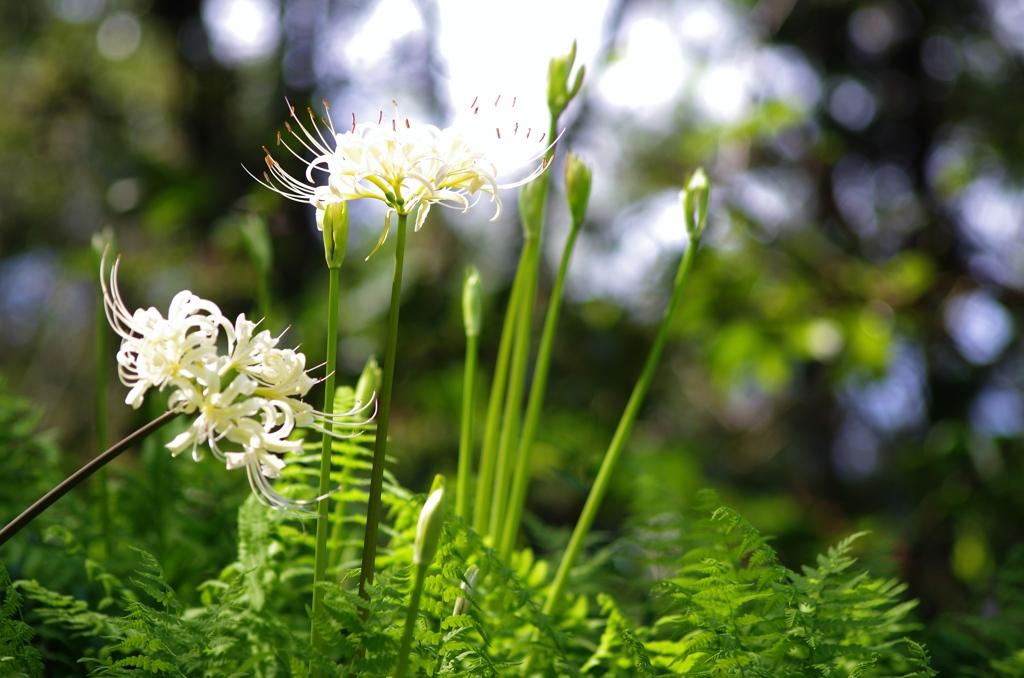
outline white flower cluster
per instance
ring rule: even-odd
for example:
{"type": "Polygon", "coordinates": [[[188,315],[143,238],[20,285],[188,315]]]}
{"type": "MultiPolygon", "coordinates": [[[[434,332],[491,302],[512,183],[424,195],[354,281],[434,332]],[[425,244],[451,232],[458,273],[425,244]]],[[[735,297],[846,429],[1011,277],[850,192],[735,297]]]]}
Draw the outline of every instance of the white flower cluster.
{"type": "MultiPolygon", "coordinates": [[[[301,452],[303,440],[292,437],[296,428],[309,427],[324,432],[325,415],[301,400],[316,382],[305,371],[305,355],[294,350],[277,348],[280,337],[273,337],[267,329],[256,333],[257,324],[240,314],[232,324],[215,304],[184,290],[173,298],[166,319],[156,308],[140,309],[131,314],[124,304],[116,281],[120,259],[111,267],[109,287],[101,271],[105,310],[109,323],[123,340],[117,356],[119,377],[130,390],[125,402],[138,409],[148,389],[170,390],[168,409],[187,415],[196,415],[189,427],[166,445],[174,456],[188,449],[196,461],[201,460],[207,447],[230,469],[245,467],[253,490],[262,502],[272,507],[294,509],[312,502],[288,500],[273,489],[268,479],[279,477],[285,463],[279,454],[301,452]],[[221,334],[226,340],[226,352],[221,354],[218,343],[221,334]]],[[[355,411],[331,416],[332,426],[339,425],[355,411]]]]}
{"type": "Polygon", "coordinates": [[[411,215],[413,208],[419,208],[415,224],[416,231],[422,226],[432,204],[467,210],[471,205],[467,196],[478,192],[489,195],[496,206],[495,219],[501,212],[501,203],[496,191],[525,184],[540,175],[547,167],[543,158],[550,145],[544,145],[546,134],[514,126],[503,135],[499,128],[491,130],[501,140],[530,142],[538,149],[531,161],[540,160],[540,164],[525,178],[509,184],[498,184],[499,167],[457,128],[440,129],[432,125],[412,125],[408,119],[399,121],[398,116],[386,121],[383,111],[376,122],[357,123],[353,114],[351,130],[338,134],[328,114],[322,121],[328,132],[326,137],[321,133],[313,110],[309,110],[312,132],[299,119],[290,105],[291,116],[302,134],[286,123],[287,130],[314,159],[308,161],[278,134],[278,143],[308,165],[304,177],[298,179],[287,172],[265,147],[268,171],[260,183],[290,199],[315,205],[318,223],[321,228],[327,204],[363,198],[374,198],[385,202],[394,213],[411,215]],[[326,175],[328,184],[317,186],[313,177],[318,170],[326,175]]]}

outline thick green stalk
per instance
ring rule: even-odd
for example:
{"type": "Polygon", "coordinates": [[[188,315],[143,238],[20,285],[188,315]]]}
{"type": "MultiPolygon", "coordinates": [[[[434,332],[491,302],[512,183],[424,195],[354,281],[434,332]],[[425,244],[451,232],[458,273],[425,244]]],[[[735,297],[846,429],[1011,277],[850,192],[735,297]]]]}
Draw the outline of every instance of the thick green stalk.
{"type": "MultiPolygon", "coordinates": [[[[324,433],[322,439],[318,496],[324,497],[318,502],[312,609],[314,615],[322,614],[324,589],[318,585],[325,580],[328,560],[327,545],[329,527],[329,498],[332,455],[331,416],[334,409],[338,324],[338,307],[340,267],[329,267],[329,286],[328,309],[325,392],[323,412],[327,415],[324,422],[324,433]]],[[[323,641],[314,623],[311,627],[311,645],[319,651],[324,652],[323,641]]]]}
{"type": "Polygon", "coordinates": [[[176,417],[178,412],[170,411],[163,414],[125,438],[95,458],[50,491],[2,529],[0,529],[0,547],[43,511],[88,477],[135,444],[144,440],[152,433],[176,417]]]}
{"type": "Polygon", "coordinates": [[[478,534],[484,535],[488,529],[497,452],[497,445],[516,323],[518,306],[520,301],[524,264],[526,253],[524,248],[515,274],[501,334],[486,418],[474,511],[474,528],[478,534]]]}
{"type": "Polygon", "coordinates": [[[675,311],[681,299],[686,279],[691,268],[698,244],[697,239],[691,239],[677,273],[672,296],[640,377],[636,384],[602,463],[597,477],[580,516],[547,597],[543,610],[544,614],[551,615],[563,596],[570,572],[579,556],[585,538],[591,527],[610,484],[614,470],[623,451],[663,353],[675,311]]]}
{"type": "Polygon", "coordinates": [[[463,393],[463,399],[457,480],[456,509],[456,515],[463,519],[467,518],[468,505],[470,492],[470,474],[472,462],[472,440],[473,398],[478,348],[478,336],[469,334],[467,338],[463,393]]]}
{"type": "MultiPolygon", "coordinates": [[[[370,600],[366,587],[373,582],[381,504],[381,497],[391,403],[398,330],[402,280],[408,215],[398,214],[395,260],[389,314],[387,341],[383,367],[383,376],[378,403],[377,426],[366,520],[359,588],[359,595],[365,600],[370,600]]],[[[369,614],[369,608],[364,608],[364,618],[369,614]]]]}
{"type": "Polygon", "coordinates": [[[551,295],[543,330],[521,438],[516,463],[511,495],[508,504],[508,514],[505,520],[500,552],[503,562],[509,562],[518,534],[526,498],[532,449],[540,419],[546,388],[546,384],[562,300],[562,295],[569,262],[581,223],[574,223],[570,230],[563,252],[559,270],[551,295]]]}
{"type": "Polygon", "coordinates": [[[528,235],[524,243],[524,268],[517,316],[515,337],[508,388],[504,404],[504,409],[493,488],[493,496],[488,533],[494,545],[498,545],[506,512],[509,493],[509,478],[512,468],[512,449],[519,430],[522,403],[530,352],[530,341],[540,250],[540,239],[538,235],[528,235]]]}
{"type": "Polygon", "coordinates": [[[416,622],[421,602],[421,596],[429,563],[424,563],[416,566],[416,572],[404,629],[398,656],[398,661],[393,678],[403,678],[408,668],[412,641],[416,622]]]}

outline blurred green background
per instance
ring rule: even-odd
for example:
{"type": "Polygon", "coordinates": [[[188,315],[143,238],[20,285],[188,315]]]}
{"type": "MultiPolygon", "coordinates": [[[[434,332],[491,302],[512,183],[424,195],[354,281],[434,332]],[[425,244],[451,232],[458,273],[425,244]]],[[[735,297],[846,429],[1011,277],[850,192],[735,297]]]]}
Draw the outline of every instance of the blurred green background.
{"type": "MultiPolygon", "coordinates": [[[[259,187],[241,166],[257,173],[287,114],[285,97],[301,108],[325,98],[343,128],[352,111],[365,120],[398,99],[403,115],[444,126],[475,92],[503,91],[543,102],[546,61],[578,40],[588,80],[567,114],[555,174],[542,294],[548,291],[568,219],[560,191],[561,153],[571,147],[593,167],[595,183],[588,222],[575,254],[535,459],[527,538],[542,549],[557,541],[548,528],[573,524],[647,351],[684,239],[676,191],[691,169],[704,164],[713,180],[712,219],[671,343],[599,525],[609,540],[659,514],[683,509],[698,487],[712,486],[774,541],[786,565],[796,566],[845,533],[871,529],[863,560],[908,582],[925,621],[990,605],[994,574],[1024,533],[1021,444],[1024,421],[1024,361],[1020,333],[1024,283],[1024,9],[1014,0],[927,3],[760,0],[471,2],[436,0],[1,0],[0,25],[0,370],[8,392],[39,402],[65,472],[97,452],[93,429],[94,329],[97,276],[88,242],[108,224],[124,257],[120,282],[129,306],[165,306],[180,288],[217,301],[228,315],[257,312],[259,273],[244,233],[254,224],[267,227],[273,246],[269,327],[318,363],[323,355],[326,269],[311,210],[259,187]]],[[[467,214],[434,209],[425,227],[410,238],[392,425],[394,472],[417,492],[426,489],[433,472],[455,473],[463,350],[459,295],[464,265],[477,263],[487,289],[481,365],[491,364],[520,236],[511,192],[500,220],[484,204],[467,214]]],[[[174,544],[230,543],[232,511],[246,494],[245,480],[162,457],[156,447],[147,456],[127,455],[112,469],[117,498],[147,489],[215,522],[150,534],[151,548],[173,560],[174,544]]],[[[353,383],[368,354],[382,353],[393,241],[366,263],[384,217],[379,205],[357,205],[343,278],[341,380],[353,383]]],[[[113,347],[108,358],[110,436],[121,436],[154,414],[127,409],[112,369],[113,347]]],[[[168,572],[191,585],[216,573],[217,559],[197,563],[194,550],[168,572]]]]}

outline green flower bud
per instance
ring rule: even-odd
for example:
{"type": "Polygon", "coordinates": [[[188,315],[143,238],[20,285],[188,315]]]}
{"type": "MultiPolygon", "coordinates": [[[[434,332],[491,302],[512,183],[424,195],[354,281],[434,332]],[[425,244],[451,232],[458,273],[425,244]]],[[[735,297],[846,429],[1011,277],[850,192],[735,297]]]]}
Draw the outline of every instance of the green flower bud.
{"type": "Polygon", "coordinates": [[[427,566],[432,562],[436,554],[445,518],[445,491],[442,478],[441,486],[431,492],[421,510],[418,521],[414,546],[413,564],[419,566],[427,566]]]}
{"type": "Polygon", "coordinates": [[[328,267],[332,269],[341,267],[347,249],[348,233],[349,228],[347,202],[330,202],[324,210],[318,210],[318,221],[323,233],[325,256],[328,267]]]}
{"type": "Polygon", "coordinates": [[[574,224],[578,225],[583,222],[588,204],[591,187],[592,173],[579,157],[569,151],[566,159],[565,172],[565,183],[568,203],[574,224]]]}
{"type": "Polygon", "coordinates": [[[542,227],[547,188],[547,181],[541,180],[532,182],[524,185],[520,193],[520,216],[524,233],[524,238],[530,239],[539,237],[542,227]]]}
{"type": "Polygon", "coordinates": [[[475,266],[466,267],[462,300],[463,315],[466,337],[472,337],[479,336],[481,323],[481,298],[479,273],[475,266]]]}
{"type": "MultiPolygon", "coordinates": [[[[378,391],[381,378],[381,370],[375,356],[371,356],[364,367],[356,386],[354,409],[358,410],[367,406],[375,397],[378,391]]],[[[366,413],[365,418],[373,414],[372,410],[366,413]]]]}
{"type": "Polygon", "coordinates": [[[710,185],[706,174],[702,168],[698,168],[693,174],[680,194],[684,215],[684,223],[688,234],[691,240],[699,239],[705,227],[710,190],[710,185]]]}
{"type": "Polygon", "coordinates": [[[557,120],[580,89],[583,81],[585,69],[581,66],[577,72],[570,88],[569,83],[570,75],[575,61],[577,45],[575,40],[569,52],[566,56],[552,58],[549,64],[548,105],[552,120],[557,120]]]}

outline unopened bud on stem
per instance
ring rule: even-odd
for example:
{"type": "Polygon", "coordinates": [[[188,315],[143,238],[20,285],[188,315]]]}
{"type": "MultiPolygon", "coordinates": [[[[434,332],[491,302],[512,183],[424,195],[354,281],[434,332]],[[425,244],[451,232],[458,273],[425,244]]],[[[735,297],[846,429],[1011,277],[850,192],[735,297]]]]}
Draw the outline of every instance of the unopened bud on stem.
{"type": "Polygon", "coordinates": [[[592,181],[592,175],[590,170],[577,155],[569,152],[566,158],[565,173],[565,181],[567,198],[574,225],[578,225],[583,222],[588,204],[592,181]]]}
{"type": "Polygon", "coordinates": [[[710,190],[709,182],[706,174],[702,168],[698,168],[692,175],[681,193],[681,198],[684,214],[684,223],[690,239],[696,241],[701,235],[705,226],[710,190]]]}
{"type": "MultiPolygon", "coordinates": [[[[364,408],[372,401],[379,389],[379,385],[381,380],[381,370],[375,356],[370,356],[359,378],[355,391],[355,398],[354,409],[358,410],[364,408]]],[[[367,414],[372,415],[372,411],[367,414]]]]}
{"type": "Polygon", "coordinates": [[[419,566],[425,566],[430,564],[436,555],[444,523],[446,508],[444,482],[443,476],[437,475],[434,482],[436,489],[432,489],[419,515],[414,546],[413,564],[419,566]]]}
{"type": "Polygon", "coordinates": [[[481,323],[481,298],[479,273],[475,266],[466,267],[462,300],[463,315],[466,337],[472,337],[479,336],[481,323]]]}
{"type": "Polygon", "coordinates": [[[349,224],[347,202],[330,202],[322,212],[321,229],[322,227],[326,262],[329,268],[333,269],[341,267],[347,248],[349,224]]]}
{"type": "Polygon", "coordinates": [[[570,88],[569,81],[576,55],[577,45],[574,40],[569,53],[565,56],[552,58],[549,65],[548,104],[552,120],[557,120],[580,89],[583,81],[585,69],[581,66],[577,72],[570,88]]]}

